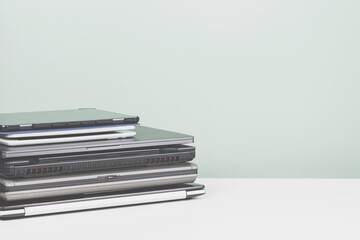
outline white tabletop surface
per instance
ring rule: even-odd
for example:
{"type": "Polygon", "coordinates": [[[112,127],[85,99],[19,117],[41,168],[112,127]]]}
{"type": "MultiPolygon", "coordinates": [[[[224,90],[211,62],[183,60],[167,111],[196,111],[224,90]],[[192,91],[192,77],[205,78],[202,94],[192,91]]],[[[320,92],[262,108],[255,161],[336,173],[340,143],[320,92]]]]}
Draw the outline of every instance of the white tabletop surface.
{"type": "Polygon", "coordinates": [[[144,205],[45,216],[6,221],[0,221],[0,228],[1,240],[8,236],[12,239],[69,239],[72,235],[83,239],[106,239],[110,237],[114,239],[173,239],[306,239],[360,239],[360,179],[199,179],[195,182],[206,184],[207,194],[195,199],[144,205]]]}

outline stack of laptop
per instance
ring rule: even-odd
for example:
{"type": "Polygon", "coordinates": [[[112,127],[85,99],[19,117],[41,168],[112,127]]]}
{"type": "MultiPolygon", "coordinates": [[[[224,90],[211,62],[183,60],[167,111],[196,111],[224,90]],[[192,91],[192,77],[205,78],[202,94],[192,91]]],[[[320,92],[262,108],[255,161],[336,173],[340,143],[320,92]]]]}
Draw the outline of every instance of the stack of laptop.
{"type": "Polygon", "coordinates": [[[135,204],[186,199],[205,194],[204,185],[193,183],[197,176],[197,165],[191,162],[195,156],[195,148],[184,144],[193,143],[193,137],[189,135],[152,128],[139,125],[137,116],[132,116],[93,109],[74,110],[22,113],[0,114],[0,218],[13,218],[63,212],[119,206],[135,204]]]}

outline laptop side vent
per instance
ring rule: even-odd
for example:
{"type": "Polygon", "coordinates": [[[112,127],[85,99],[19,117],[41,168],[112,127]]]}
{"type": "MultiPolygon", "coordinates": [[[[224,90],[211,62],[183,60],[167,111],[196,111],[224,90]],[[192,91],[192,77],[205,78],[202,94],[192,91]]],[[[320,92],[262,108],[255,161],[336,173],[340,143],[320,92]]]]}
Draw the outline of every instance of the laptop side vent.
{"type": "Polygon", "coordinates": [[[42,165],[42,167],[29,166],[27,167],[19,167],[18,171],[22,176],[27,177],[27,176],[31,177],[35,175],[38,176],[43,176],[56,175],[66,173],[70,173],[95,170],[115,168],[119,168],[141,166],[158,166],[177,163],[182,163],[194,159],[191,153],[186,154],[182,153],[183,154],[165,154],[161,156],[151,157],[152,156],[137,158],[121,159],[104,161],[96,162],[87,162],[63,164],[54,164],[42,165]]]}

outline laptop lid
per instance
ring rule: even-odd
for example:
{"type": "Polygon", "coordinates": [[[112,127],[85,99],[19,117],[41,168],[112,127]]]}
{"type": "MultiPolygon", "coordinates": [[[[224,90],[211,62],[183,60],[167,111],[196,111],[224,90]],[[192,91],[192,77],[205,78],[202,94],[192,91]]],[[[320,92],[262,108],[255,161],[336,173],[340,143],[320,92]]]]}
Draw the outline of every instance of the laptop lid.
{"type": "Polygon", "coordinates": [[[30,130],[49,129],[68,128],[86,126],[90,126],[109,125],[127,123],[137,123],[140,117],[100,110],[93,108],[80,108],[82,109],[64,110],[31,112],[9,113],[0,113],[0,132],[17,131],[30,130]]]}

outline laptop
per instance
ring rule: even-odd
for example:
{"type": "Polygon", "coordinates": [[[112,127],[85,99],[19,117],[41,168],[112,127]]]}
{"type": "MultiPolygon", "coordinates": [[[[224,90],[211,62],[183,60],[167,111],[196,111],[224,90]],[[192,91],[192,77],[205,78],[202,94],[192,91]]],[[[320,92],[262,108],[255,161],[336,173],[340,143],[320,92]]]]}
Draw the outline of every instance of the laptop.
{"type": "Polygon", "coordinates": [[[142,167],[103,171],[89,172],[78,174],[73,174],[47,177],[14,179],[0,178],[0,198],[6,201],[11,201],[60,196],[86,194],[124,190],[147,187],[185,183],[189,183],[195,181],[197,174],[197,165],[193,163],[184,163],[174,165],[154,167],[142,167]]]}
{"type": "Polygon", "coordinates": [[[80,108],[82,109],[50,111],[29,112],[13,113],[4,113],[0,114],[0,132],[22,131],[27,130],[56,129],[80,127],[111,125],[134,123],[139,122],[139,118],[140,117],[100,110],[93,108],[80,108]]]}
{"type": "Polygon", "coordinates": [[[11,146],[22,146],[33,145],[57,143],[78,142],[84,141],[99,140],[103,140],[123,138],[131,137],[135,135],[136,133],[132,131],[114,131],[116,132],[95,133],[89,134],[58,136],[35,137],[27,138],[13,139],[15,138],[0,138],[0,144],[11,146]]]}
{"type": "Polygon", "coordinates": [[[0,138],[15,139],[29,138],[44,137],[55,136],[78,135],[84,134],[103,133],[110,132],[127,130],[131,130],[135,128],[138,123],[133,123],[129,124],[110,125],[100,126],[94,126],[86,127],[70,128],[54,129],[32,130],[21,131],[5,132],[0,132],[0,138]]]}
{"type": "Polygon", "coordinates": [[[12,146],[0,145],[0,158],[10,158],[30,156],[36,156],[58,154],[79,153],[109,150],[136,148],[170,145],[193,143],[194,139],[193,136],[159,129],[142,126],[137,126],[135,130],[131,130],[137,134],[133,137],[122,139],[104,140],[100,141],[98,140],[68,143],[54,144],[47,144],[27,146],[12,146]]]}
{"type": "Polygon", "coordinates": [[[184,145],[171,145],[167,146],[141,148],[83,153],[78,153],[62,155],[35,156],[4,159],[0,160],[0,174],[8,178],[29,178],[45,176],[51,176],[65,174],[77,173],[94,170],[100,170],[121,168],[130,167],[143,167],[167,165],[187,162],[195,159],[195,147],[184,145]]]}
{"type": "Polygon", "coordinates": [[[128,191],[116,192],[109,194],[100,194],[65,197],[49,199],[41,199],[29,201],[3,202],[0,201],[0,219],[10,219],[49,214],[70,212],[114,207],[169,201],[189,199],[205,194],[205,187],[206,186],[194,183],[185,183],[176,185],[147,188],[128,191]]]}

